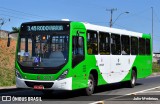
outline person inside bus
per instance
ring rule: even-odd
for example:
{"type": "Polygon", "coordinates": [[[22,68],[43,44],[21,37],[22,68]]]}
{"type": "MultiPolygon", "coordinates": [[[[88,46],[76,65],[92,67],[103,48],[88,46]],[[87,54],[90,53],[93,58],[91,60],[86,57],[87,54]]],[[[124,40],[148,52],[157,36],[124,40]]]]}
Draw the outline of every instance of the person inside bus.
{"type": "Polygon", "coordinates": [[[93,48],[92,53],[93,54],[98,54],[97,44],[95,43],[92,44],[92,50],[93,48]]]}
{"type": "Polygon", "coordinates": [[[40,50],[41,52],[40,48],[40,44],[37,44],[35,47],[35,52],[37,55],[40,54],[40,50]]]}
{"type": "Polygon", "coordinates": [[[123,55],[127,54],[124,47],[123,47],[121,52],[123,55]]]}
{"type": "Polygon", "coordinates": [[[47,50],[47,44],[44,44],[43,47],[43,52],[42,50],[43,54],[43,58],[46,58],[47,50]]]}
{"type": "Polygon", "coordinates": [[[93,51],[90,45],[88,45],[88,54],[92,54],[92,50],[93,51]]]}

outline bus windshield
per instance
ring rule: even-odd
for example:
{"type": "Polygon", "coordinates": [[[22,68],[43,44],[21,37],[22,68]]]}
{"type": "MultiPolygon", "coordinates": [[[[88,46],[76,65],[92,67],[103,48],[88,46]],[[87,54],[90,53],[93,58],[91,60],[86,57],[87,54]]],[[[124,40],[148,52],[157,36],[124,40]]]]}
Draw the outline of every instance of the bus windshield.
{"type": "Polygon", "coordinates": [[[65,33],[66,32],[60,33],[47,32],[43,33],[39,32],[40,33],[32,32],[34,33],[28,32],[20,34],[18,44],[18,63],[25,67],[58,67],[65,64],[67,62],[68,58],[68,54],[69,48],[68,49],[69,43],[69,34],[65,33]]]}

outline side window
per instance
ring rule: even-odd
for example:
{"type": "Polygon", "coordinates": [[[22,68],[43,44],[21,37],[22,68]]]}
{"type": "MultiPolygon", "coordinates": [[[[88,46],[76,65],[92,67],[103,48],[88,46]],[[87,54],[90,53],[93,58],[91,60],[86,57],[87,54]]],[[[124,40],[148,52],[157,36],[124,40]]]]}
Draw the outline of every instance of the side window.
{"type": "Polygon", "coordinates": [[[108,33],[99,32],[99,50],[101,55],[109,55],[110,53],[110,34],[108,33]]]}
{"type": "Polygon", "coordinates": [[[149,39],[146,39],[146,54],[149,55],[151,54],[150,41],[149,39]]]}
{"type": "Polygon", "coordinates": [[[139,38],[139,55],[145,55],[145,39],[141,38],[139,38]]]}
{"type": "Polygon", "coordinates": [[[111,51],[113,55],[120,55],[121,53],[121,46],[120,39],[120,35],[116,34],[111,34],[111,51]]]}
{"type": "Polygon", "coordinates": [[[121,37],[122,51],[121,50],[122,55],[129,55],[130,53],[130,40],[129,36],[126,36],[122,35],[121,37]]]}
{"type": "Polygon", "coordinates": [[[137,55],[138,53],[138,38],[136,37],[131,37],[131,54],[133,55],[137,55]]]}
{"type": "Polygon", "coordinates": [[[87,46],[88,54],[91,55],[97,55],[98,53],[98,36],[97,32],[93,31],[87,31],[87,46]]]}
{"type": "Polygon", "coordinates": [[[73,47],[72,52],[74,57],[76,57],[78,55],[84,55],[84,41],[83,37],[79,37],[75,36],[74,35],[73,40],[72,49],[73,47]]]}
{"type": "Polygon", "coordinates": [[[84,52],[84,38],[83,37],[73,36],[72,41],[72,67],[74,67],[84,60],[85,59],[84,52]]]}

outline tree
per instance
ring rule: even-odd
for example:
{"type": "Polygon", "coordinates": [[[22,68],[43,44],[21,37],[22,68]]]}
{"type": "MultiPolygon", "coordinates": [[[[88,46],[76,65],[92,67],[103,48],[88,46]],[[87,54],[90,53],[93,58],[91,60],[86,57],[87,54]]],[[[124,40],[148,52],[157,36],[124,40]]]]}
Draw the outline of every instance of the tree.
{"type": "Polygon", "coordinates": [[[16,32],[15,33],[17,32],[18,33],[20,29],[19,27],[12,27],[12,32],[16,32]]]}

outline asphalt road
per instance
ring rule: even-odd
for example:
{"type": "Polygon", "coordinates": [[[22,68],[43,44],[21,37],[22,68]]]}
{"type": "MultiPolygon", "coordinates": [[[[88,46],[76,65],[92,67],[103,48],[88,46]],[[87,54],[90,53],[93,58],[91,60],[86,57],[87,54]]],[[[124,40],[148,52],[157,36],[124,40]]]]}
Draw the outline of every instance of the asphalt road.
{"type": "Polygon", "coordinates": [[[2,96],[4,97],[8,96],[9,97],[11,96],[12,101],[11,102],[5,101],[1,101],[0,103],[31,103],[36,104],[34,103],[39,103],[44,104],[42,103],[48,104],[52,103],[53,104],[87,104],[94,103],[98,101],[103,101],[104,103],[105,104],[129,104],[127,103],[136,104],[145,104],[152,104],[152,103],[156,104],[160,104],[160,76],[154,76],[149,78],[141,79],[137,80],[137,83],[135,87],[133,88],[127,88],[124,83],[119,83],[101,86],[97,87],[95,93],[91,96],[87,96],[83,95],[82,90],[74,91],[67,91],[69,92],[63,91],[54,91],[52,95],[42,95],[44,94],[40,91],[36,91],[28,89],[4,89],[6,90],[1,89],[0,92],[0,100],[2,100],[2,96]],[[23,102],[19,101],[17,102],[18,97],[24,98],[24,99],[29,97],[30,99],[34,98],[40,100],[39,98],[43,99],[42,100],[41,102],[35,102],[31,101],[29,102],[27,101],[23,102]]]}

